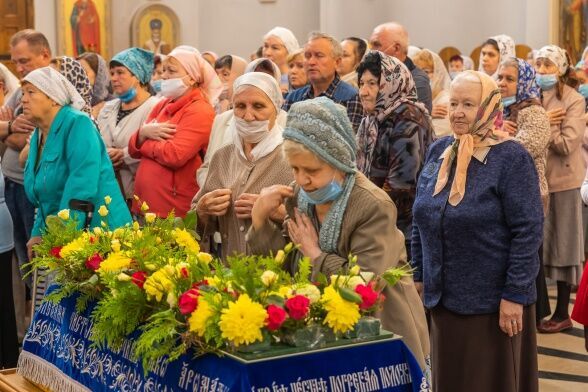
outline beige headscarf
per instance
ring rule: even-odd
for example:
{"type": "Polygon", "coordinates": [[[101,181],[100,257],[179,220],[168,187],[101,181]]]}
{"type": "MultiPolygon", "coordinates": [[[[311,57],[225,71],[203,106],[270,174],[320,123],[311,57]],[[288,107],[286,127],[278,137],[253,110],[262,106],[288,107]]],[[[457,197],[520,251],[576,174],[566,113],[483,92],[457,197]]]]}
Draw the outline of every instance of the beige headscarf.
{"type": "Polygon", "coordinates": [[[435,196],[443,190],[447,183],[453,162],[457,157],[457,165],[448,200],[452,206],[459,205],[465,194],[468,167],[474,152],[474,148],[488,147],[496,145],[510,139],[508,133],[501,131],[502,121],[502,104],[500,92],[495,81],[485,73],[476,71],[464,71],[462,75],[473,75],[480,80],[482,86],[481,103],[475,121],[470,127],[470,132],[462,135],[454,135],[456,140],[441,154],[443,160],[438,175],[433,195],[435,196]]]}

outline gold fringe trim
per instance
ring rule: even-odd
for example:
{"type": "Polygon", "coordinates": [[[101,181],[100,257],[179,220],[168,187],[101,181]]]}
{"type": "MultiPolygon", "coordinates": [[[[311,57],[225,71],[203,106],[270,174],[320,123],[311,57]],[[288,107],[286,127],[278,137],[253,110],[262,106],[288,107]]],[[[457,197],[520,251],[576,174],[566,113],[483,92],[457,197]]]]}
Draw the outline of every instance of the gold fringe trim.
{"type": "Polygon", "coordinates": [[[18,362],[17,373],[33,383],[38,384],[50,391],[61,392],[91,392],[91,390],[63,373],[60,369],[51,363],[37,356],[26,351],[21,351],[18,362]]]}

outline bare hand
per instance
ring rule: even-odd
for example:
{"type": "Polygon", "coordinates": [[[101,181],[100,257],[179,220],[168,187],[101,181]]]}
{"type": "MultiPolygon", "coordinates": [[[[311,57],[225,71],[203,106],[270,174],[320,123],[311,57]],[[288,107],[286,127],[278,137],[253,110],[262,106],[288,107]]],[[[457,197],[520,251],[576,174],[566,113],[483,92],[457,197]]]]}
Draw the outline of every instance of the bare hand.
{"type": "Polygon", "coordinates": [[[231,189],[218,189],[208,193],[201,197],[196,206],[196,210],[199,215],[204,215],[221,216],[225,215],[230,205],[231,201],[231,189]]]}
{"type": "Polygon", "coordinates": [[[515,136],[517,132],[517,126],[516,122],[505,120],[503,123],[503,131],[508,132],[511,136],[515,136]]]}
{"type": "Polygon", "coordinates": [[[30,261],[34,256],[33,246],[34,246],[42,242],[42,238],[39,236],[33,236],[35,237],[31,237],[29,241],[27,243],[27,253],[30,261]]]}
{"type": "Polygon", "coordinates": [[[141,143],[147,139],[162,141],[172,138],[176,132],[176,124],[168,123],[149,123],[142,126],[139,132],[139,142],[141,143]]]}
{"type": "Polygon", "coordinates": [[[549,122],[551,126],[556,125],[560,125],[563,121],[565,118],[565,114],[566,114],[564,109],[555,109],[553,110],[547,112],[547,113],[549,120],[549,122]]]}
{"type": "Polygon", "coordinates": [[[300,251],[303,255],[308,257],[312,260],[314,260],[320,256],[321,252],[319,245],[317,231],[307,215],[300,213],[296,208],[295,215],[295,220],[292,219],[288,220],[287,224],[289,235],[294,243],[300,246],[300,251]]]}
{"type": "Polygon", "coordinates": [[[24,117],[25,116],[21,114],[14,119],[11,125],[11,132],[16,133],[23,133],[27,134],[32,132],[35,128],[35,125],[24,117]]]}
{"type": "Polygon", "coordinates": [[[499,318],[499,326],[502,331],[512,337],[520,332],[522,332],[523,328],[522,313],[523,315],[523,305],[506,300],[502,299],[500,303],[499,318]]]}
{"type": "Polygon", "coordinates": [[[255,229],[260,229],[266,222],[269,218],[278,214],[281,215],[280,210],[285,198],[293,197],[294,193],[292,187],[284,185],[273,185],[262,190],[253,206],[251,213],[252,223],[255,229]]]}
{"type": "Polygon", "coordinates": [[[13,111],[11,108],[4,106],[2,107],[0,107],[0,121],[9,121],[13,120],[14,116],[13,111]]]}
{"type": "Polygon", "coordinates": [[[434,105],[431,114],[432,118],[437,119],[441,119],[446,118],[448,114],[448,110],[447,105],[434,105]]]}
{"type": "Polygon", "coordinates": [[[113,167],[116,169],[120,168],[124,163],[124,152],[122,149],[114,148],[107,148],[107,151],[110,158],[112,162],[113,167]]]}
{"type": "Polygon", "coordinates": [[[251,219],[251,212],[254,204],[260,195],[256,194],[242,193],[237,199],[234,203],[235,212],[238,219],[251,219]]]}

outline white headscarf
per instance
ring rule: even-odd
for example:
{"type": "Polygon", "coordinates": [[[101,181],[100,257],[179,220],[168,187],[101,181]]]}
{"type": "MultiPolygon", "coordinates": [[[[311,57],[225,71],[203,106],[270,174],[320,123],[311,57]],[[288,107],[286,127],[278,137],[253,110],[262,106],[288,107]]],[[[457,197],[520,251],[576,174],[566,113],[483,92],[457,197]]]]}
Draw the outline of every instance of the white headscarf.
{"type": "Polygon", "coordinates": [[[4,64],[0,63],[0,77],[4,82],[5,88],[7,92],[5,95],[5,103],[9,99],[12,94],[20,87],[20,83],[18,78],[14,75],[12,73],[4,64]]]}
{"type": "MultiPolygon", "coordinates": [[[[516,57],[515,41],[509,36],[504,34],[495,36],[489,38],[496,41],[499,49],[499,64],[505,59],[512,57],[516,57]]],[[[482,64],[482,54],[480,51],[479,68],[479,72],[484,72],[482,64]]],[[[498,68],[495,73],[490,76],[495,79],[497,78],[498,68]]]]}
{"type": "Polygon", "coordinates": [[[30,83],[40,90],[51,99],[61,106],[69,105],[78,110],[82,110],[86,103],[82,97],[71,83],[60,73],[53,68],[51,66],[40,68],[29,73],[23,80],[30,83]]]}
{"type": "Polygon", "coordinates": [[[438,54],[428,49],[421,49],[428,53],[432,56],[433,60],[434,69],[433,74],[431,81],[431,88],[435,97],[437,92],[438,93],[442,91],[448,91],[451,83],[451,79],[443,61],[438,54]]]}
{"type": "Polygon", "coordinates": [[[558,68],[558,76],[564,75],[566,72],[569,66],[565,51],[558,46],[554,45],[547,45],[538,50],[535,59],[536,60],[540,58],[546,58],[555,64],[558,68]]]}
{"type": "Polygon", "coordinates": [[[278,66],[271,60],[267,58],[263,57],[261,57],[250,62],[246,67],[244,73],[247,73],[254,72],[258,65],[263,62],[265,61],[269,61],[273,69],[275,79],[280,83],[281,81],[281,72],[278,66]]]}
{"type": "Polygon", "coordinates": [[[408,48],[407,52],[407,56],[411,58],[412,59],[417,53],[421,51],[421,48],[417,47],[418,46],[409,45],[408,48]]]}
{"type": "Polygon", "coordinates": [[[474,68],[474,61],[468,56],[460,55],[463,60],[464,68],[464,70],[473,70],[474,68]]]}
{"type": "Polygon", "coordinates": [[[292,31],[286,28],[278,26],[269,31],[263,38],[264,40],[270,37],[276,37],[281,40],[289,54],[292,53],[299,49],[299,44],[297,40],[292,31]]]}
{"type": "Polygon", "coordinates": [[[236,94],[239,88],[245,85],[248,85],[256,87],[264,92],[274,105],[276,110],[276,114],[279,114],[283,102],[283,98],[280,87],[276,79],[267,73],[259,72],[249,72],[242,75],[235,80],[233,86],[234,95],[236,94]]]}

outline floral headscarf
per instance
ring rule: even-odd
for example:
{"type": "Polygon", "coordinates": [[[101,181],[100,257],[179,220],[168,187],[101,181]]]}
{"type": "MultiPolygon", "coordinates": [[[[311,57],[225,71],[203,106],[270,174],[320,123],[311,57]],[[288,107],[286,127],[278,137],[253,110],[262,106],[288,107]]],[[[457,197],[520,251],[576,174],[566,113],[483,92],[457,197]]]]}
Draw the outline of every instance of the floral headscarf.
{"type": "Polygon", "coordinates": [[[548,45],[541,48],[538,52],[535,59],[546,58],[555,64],[558,68],[558,76],[561,76],[565,74],[569,66],[568,60],[566,54],[564,50],[558,46],[554,45],[548,45]]]}
{"type": "MultiPolygon", "coordinates": [[[[446,187],[453,162],[457,158],[455,176],[452,183],[448,201],[453,206],[459,205],[465,194],[468,167],[474,152],[474,148],[494,146],[510,139],[507,133],[500,130],[502,123],[502,104],[500,92],[495,81],[489,76],[483,72],[465,71],[460,75],[473,75],[480,80],[482,86],[481,101],[476,117],[470,128],[470,132],[462,135],[455,135],[455,141],[440,155],[443,160],[438,175],[433,195],[440,193],[446,187]]],[[[458,77],[453,83],[460,81],[458,77]]]]}
{"type": "Polygon", "coordinates": [[[91,116],[91,88],[89,79],[82,65],[76,60],[70,57],[64,56],[58,58],[59,68],[59,72],[73,85],[85,102],[86,104],[81,110],[91,116]]]}
{"type": "Polygon", "coordinates": [[[404,104],[414,105],[418,108],[428,117],[428,112],[424,105],[417,101],[416,85],[408,68],[401,62],[395,58],[378,51],[371,51],[367,54],[376,54],[380,57],[381,63],[381,72],[379,90],[374,110],[374,112],[366,116],[362,121],[358,130],[357,135],[358,150],[357,163],[358,169],[364,173],[369,173],[372,157],[374,151],[377,138],[379,125],[395,111],[399,107],[404,104]]]}
{"type": "Polygon", "coordinates": [[[530,64],[523,60],[515,58],[511,59],[516,60],[518,67],[518,75],[516,97],[516,102],[504,109],[504,118],[515,122],[519,111],[529,106],[536,105],[541,105],[540,99],[541,95],[541,92],[535,78],[536,73],[534,69],[530,64]]]}
{"type": "MultiPolygon", "coordinates": [[[[515,41],[509,36],[504,34],[495,36],[489,38],[493,40],[497,43],[499,50],[499,63],[505,59],[511,57],[516,57],[515,41]]],[[[479,68],[479,72],[484,72],[482,64],[482,53],[480,53],[479,68]]],[[[497,70],[491,77],[495,79],[497,78],[497,70]]]]}

